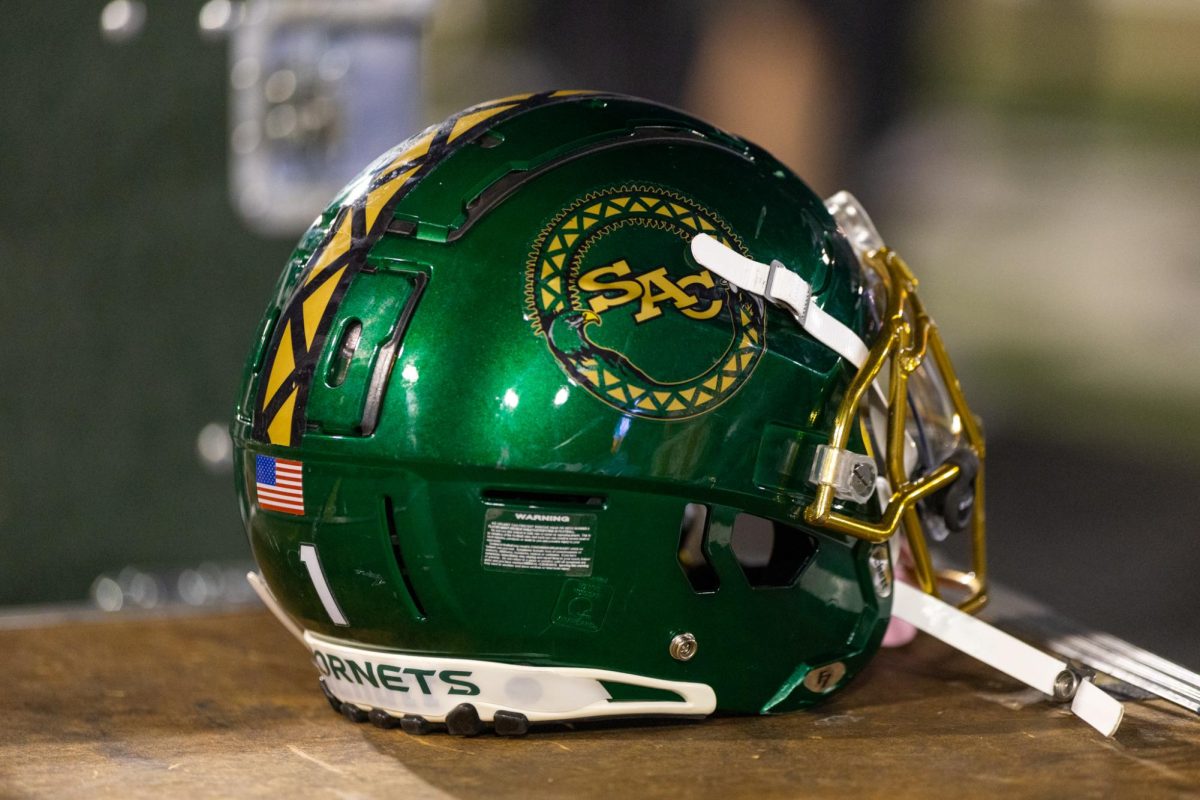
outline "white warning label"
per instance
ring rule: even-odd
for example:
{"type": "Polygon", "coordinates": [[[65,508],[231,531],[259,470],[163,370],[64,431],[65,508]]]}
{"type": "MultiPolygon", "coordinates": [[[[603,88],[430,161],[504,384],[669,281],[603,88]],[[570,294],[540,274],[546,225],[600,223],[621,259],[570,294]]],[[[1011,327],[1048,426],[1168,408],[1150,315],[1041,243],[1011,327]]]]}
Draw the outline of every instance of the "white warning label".
{"type": "Polygon", "coordinates": [[[554,572],[574,576],[587,576],[591,574],[594,545],[595,514],[560,512],[544,509],[524,509],[490,508],[485,515],[483,567],[499,571],[537,571],[554,572]]]}

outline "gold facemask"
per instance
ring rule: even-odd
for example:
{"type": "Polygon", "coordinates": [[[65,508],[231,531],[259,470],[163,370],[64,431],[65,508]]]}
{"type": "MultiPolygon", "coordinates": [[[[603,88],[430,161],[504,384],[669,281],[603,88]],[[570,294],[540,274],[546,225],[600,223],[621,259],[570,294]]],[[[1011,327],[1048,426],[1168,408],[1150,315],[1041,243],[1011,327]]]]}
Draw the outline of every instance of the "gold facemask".
{"type": "Polygon", "coordinates": [[[973,612],[986,604],[986,561],[984,508],[984,440],[978,421],[968,408],[953,367],[937,329],[916,293],[917,281],[899,255],[883,245],[860,255],[869,288],[884,301],[880,332],[839,407],[827,446],[820,450],[813,474],[817,476],[817,495],[804,512],[808,524],[874,542],[885,542],[903,527],[911,558],[914,576],[921,589],[938,597],[940,584],[962,587],[968,593],[958,607],[973,612]],[[857,423],[865,428],[863,437],[872,451],[890,497],[881,496],[882,515],[877,522],[867,522],[835,511],[836,481],[830,479],[857,423]],[[928,505],[944,490],[941,509],[957,523],[965,522],[971,537],[971,571],[933,568],[927,538],[944,539],[944,529],[927,536],[929,526],[943,524],[934,508],[918,508],[923,499],[928,505]],[[881,378],[887,383],[886,411],[870,388],[881,378]],[[880,431],[878,423],[885,415],[887,424],[880,431]]]}
{"type": "MultiPolygon", "coordinates": [[[[857,257],[865,289],[864,300],[877,333],[869,349],[856,332],[822,309],[805,280],[776,260],[769,265],[745,257],[703,233],[692,238],[691,249],[696,261],[742,290],[757,294],[787,310],[807,333],[858,368],[839,407],[828,442],[818,447],[809,478],[818,491],[804,512],[809,525],[881,544],[903,527],[914,577],[922,590],[937,597],[941,586],[951,585],[967,592],[958,607],[976,611],[987,602],[983,499],[984,442],[979,423],[968,408],[940,335],[916,294],[917,281],[901,258],[886,246],[856,199],[843,191],[825,202],[857,257]],[[949,532],[971,529],[970,571],[934,568],[927,539],[943,540],[949,532]],[[865,505],[877,497],[879,520],[869,521],[845,513],[838,500],[865,505]],[[866,455],[847,449],[856,425],[860,426],[866,455]]],[[[887,554],[875,552],[871,564],[888,564],[887,554]]]]}

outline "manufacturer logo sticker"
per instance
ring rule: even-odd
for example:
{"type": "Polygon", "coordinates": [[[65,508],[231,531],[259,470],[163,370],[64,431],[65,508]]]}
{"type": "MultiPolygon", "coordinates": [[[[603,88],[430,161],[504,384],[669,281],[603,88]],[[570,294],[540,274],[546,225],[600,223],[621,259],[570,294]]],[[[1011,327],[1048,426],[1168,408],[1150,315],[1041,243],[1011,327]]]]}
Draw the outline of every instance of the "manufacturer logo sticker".
{"type": "Polygon", "coordinates": [[[644,186],[620,186],[589,194],[569,206],[542,230],[527,261],[526,304],[534,333],[543,337],[552,355],[571,378],[598,399],[626,414],[662,420],[683,419],[711,411],[736,393],[748,380],[763,352],[765,318],[761,298],[739,291],[691,260],[688,244],[697,233],[706,233],[748,256],[742,241],[720,217],[688,198],[663,188],[644,186]]]}

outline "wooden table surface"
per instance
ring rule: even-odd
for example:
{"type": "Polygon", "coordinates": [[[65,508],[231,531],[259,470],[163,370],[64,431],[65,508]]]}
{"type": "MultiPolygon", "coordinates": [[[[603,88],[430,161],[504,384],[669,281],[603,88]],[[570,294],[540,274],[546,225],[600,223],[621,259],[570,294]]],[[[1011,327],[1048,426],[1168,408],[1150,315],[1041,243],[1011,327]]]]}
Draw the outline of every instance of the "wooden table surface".
{"type": "Polygon", "coordinates": [[[599,724],[542,728],[523,738],[418,736],[352,723],[334,714],[321,694],[304,650],[263,611],[208,616],[94,621],[0,631],[0,661],[7,687],[0,736],[0,797],[462,797],[798,797],[1200,797],[1200,718],[1159,702],[1127,701],[1125,721],[1114,740],[1106,740],[1060,707],[927,638],[905,650],[884,652],[855,684],[818,709],[776,717],[715,718],[703,722],[599,724]]]}

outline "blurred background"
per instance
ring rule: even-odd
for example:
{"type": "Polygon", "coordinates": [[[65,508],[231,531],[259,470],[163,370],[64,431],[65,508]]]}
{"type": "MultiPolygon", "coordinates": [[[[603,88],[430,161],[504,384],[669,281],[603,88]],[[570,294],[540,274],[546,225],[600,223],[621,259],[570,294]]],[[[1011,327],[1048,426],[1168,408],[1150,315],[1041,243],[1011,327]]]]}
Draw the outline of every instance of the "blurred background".
{"type": "Polygon", "coordinates": [[[823,195],[848,187],[866,203],[886,239],[912,263],[989,437],[988,511],[994,577],[1065,614],[1200,669],[1200,111],[1200,4],[1186,0],[924,0],[920,2],[509,0],[294,0],[159,2],[8,4],[0,14],[0,415],[0,604],[9,612],[80,603],[113,610],[245,602],[248,553],[234,500],[227,426],[243,359],[271,288],[301,231],[349,176],[389,145],[469,104],[511,93],[557,87],[623,91],[683,107],[771,149],[823,195]]]}

